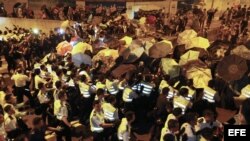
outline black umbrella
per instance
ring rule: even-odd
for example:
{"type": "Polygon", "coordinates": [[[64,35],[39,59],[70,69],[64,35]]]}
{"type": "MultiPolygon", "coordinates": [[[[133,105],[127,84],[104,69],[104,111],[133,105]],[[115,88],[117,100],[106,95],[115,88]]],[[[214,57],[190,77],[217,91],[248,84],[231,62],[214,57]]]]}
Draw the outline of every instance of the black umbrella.
{"type": "Polygon", "coordinates": [[[222,41],[216,40],[218,41],[213,42],[207,50],[209,53],[212,60],[218,60],[218,61],[222,59],[223,59],[223,58],[227,52],[230,46],[230,44],[231,43],[222,41]]]}
{"type": "Polygon", "coordinates": [[[228,82],[237,80],[241,79],[246,72],[247,72],[248,68],[246,60],[236,55],[228,55],[230,56],[226,56],[221,62],[220,61],[217,67],[217,72],[219,76],[223,79],[228,82]]]}

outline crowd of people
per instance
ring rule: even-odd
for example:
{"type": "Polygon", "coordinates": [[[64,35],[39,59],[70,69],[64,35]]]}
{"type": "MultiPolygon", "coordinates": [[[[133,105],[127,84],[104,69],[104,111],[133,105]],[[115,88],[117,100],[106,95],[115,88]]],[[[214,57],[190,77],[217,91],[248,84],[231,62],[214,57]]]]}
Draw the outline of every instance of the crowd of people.
{"type": "MultiPolygon", "coordinates": [[[[150,47],[155,47],[157,43],[170,43],[164,39],[164,35],[160,32],[156,35],[151,33],[152,31],[146,28],[153,24],[148,21],[140,23],[140,19],[150,13],[143,12],[138,14],[138,20],[129,20],[124,12],[117,14],[112,14],[108,17],[103,18],[101,23],[92,25],[88,20],[83,20],[84,24],[77,23],[72,25],[56,28],[48,34],[16,26],[0,32],[0,42],[1,52],[4,56],[8,65],[8,73],[13,84],[1,77],[0,84],[0,140],[33,141],[44,141],[46,131],[53,131],[58,141],[64,140],[71,141],[72,137],[79,136],[83,140],[106,141],[110,140],[117,141],[137,141],[137,134],[149,134],[152,141],[198,141],[202,140],[213,141],[223,141],[223,124],[234,124],[249,125],[250,106],[249,92],[239,94],[239,90],[235,89],[238,84],[236,79],[234,84],[223,79],[215,70],[220,61],[213,62],[209,56],[199,58],[195,63],[191,61],[181,66],[181,72],[166,73],[160,59],[167,57],[181,63],[181,51],[177,50],[181,45],[170,46],[173,51],[160,57],[146,52],[147,44],[152,43],[150,47]],[[185,74],[186,69],[199,62],[209,67],[212,73],[212,78],[204,87],[197,87],[194,78],[188,78],[185,74]],[[218,119],[217,107],[234,110],[238,110],[237,116],[232,116],[229,121],[221,123],[218,119]],[[71,122],[78,120],[85,130],[81,130],[78,136],[71,122]],[[80,51],[84,52],[78,59],[73,52],[78,44],[85,44],[80,51]],[[25,121],[25,116],[34,114],[38,116],[33,119],[31,128],[25,121]],[[240,95],[245,95],[239,107],[234,103],[234,98],[240,95]],[[67,50],[62,54],[59,49],[67,46],[74,46],[72,50],[67,50]],[[144,52],[137,56],[132,50],[138,48],[144,52]],[[63,42],[67,44],[64,46],[58,46],[63,42]],[[104,55],[100,57],[99,55],[102,50],[104,55]]],[[[217,10],[201,10],[196,7],[191,11],[182,13],[175,16],[187,20],[185,24],[178,21],[179,28],[174,27],[174,34],[178,34],[194,28],[194,21],[189,21],[189,16],[199,20],[199,10],[204,14],[208,14],[207,19],[201,21],[209,21],[198,25],[198,32],[204,27],[209,27],[217,10]]],[[[244,87],[249,84],[249,68],[239,80],[244,87]]],[[[230,44],[227,53],[239,45],[243,45],[247,41],[246,37],[242,43],[237,40],[230,44]]],[[[159,17],[163,15],[153,11],[156,21],[161,21],[159,17]]],[[[47,8],[43,6],[44,17],[48,18],[47,8]]],[[[225,24],[232,24],[233,17],[226,20],[225,24]]],[[[246,12],[242,13],[240,21],[245,19],[246,12]]],[[[158,30],[165,30],[166,26],[159,26],[158,30]]],[[[235,13],[239,11],[247,11],[240,7],[235,13]]],[[[245,31],[248,26],[241,26],[245,31]]],[[[161,55],[161,51],[153,50],[161,55]]],[[[184,53],[189,52],[184,49],[184,53]]]]}

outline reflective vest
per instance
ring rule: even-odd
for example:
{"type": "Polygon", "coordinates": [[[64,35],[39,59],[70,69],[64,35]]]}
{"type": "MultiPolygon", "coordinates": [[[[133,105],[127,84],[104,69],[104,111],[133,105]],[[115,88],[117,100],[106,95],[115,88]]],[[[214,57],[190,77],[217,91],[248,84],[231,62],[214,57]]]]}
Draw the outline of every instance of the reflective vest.
{"type": "Polygon", "coordinates": [[[107,79],[106,82],[106,87],[108,91],[111,95],[116,95],[119,91],[118,87],[115,85],[115,82],[111,82],[111,81],[107,79]]]}
{"type": "Polygon", "coordinates": [[[169,87],[169,89],[170,89],[168,94],[167,99],[171,99],[172,98],[177,94],[177,90],[173,89],[175,88],[169,87]]]}
{"type": "Polygon", "coordinates": [[[117,135],[119,140],[124,140],[128,141],[130,139],[130,135],[131,129],[129,125],[128,126],[128,122],[126,118],[122,118],[121,122],[118,128],[117,135]]]}
{"type": "Polygon", "coordinates": [[[104,129],[99,125],[105,122],[104,119],[104,115],[103,111],[97,112],[94,110],[93,109],[90,115],[90,123],[91,131],[94,132],[100,133],[103,132],[104,129]]]}
{"type": "Polygon", "coordinates": [[[85,84],[85,83],[80,82],[79,85],[80,91],[84,98],[89,98],[90,96],[90,86],[85,84]]]}
{"type": "Polygon", "coordinates": [[[159,86],[159,93],[161,93],[163,88],[169,87],[169,84],[166,82],[168,81],[162,80],[159,86]]]}
{"type": "Polygon", "coordinates": [[[109,103],[103,103],[102,106],[104,113],[104,117],[106,120],[113,121],[117,118],[115,116],[116,108],[109,103]]]}
{"type": "Polygon", "coordinates": [[[96,85],[96,90],[101,89],[107,90],[106,89],[106,85],[100,82],[97,82],[96,85]]]}
{"type": "Polygon", "coordinates": [[[72,87],[76,87],[75,86],[73,79],[71,79],[67,82],[68,86],[72,87]]]}
{"type": "Polygon", "coordinates": [[[118,85],[118,89],[120,90],[124,90],[125,88],[125,86],[124,81],[120,81],[118,85]]]}
{"type": "Polygon", "coordinates": [[[185,112],[190,102],[184,97],[182,96],[174,96],[173,103],[174,104],[174,108],[177,108],[178,107],[182,109],[183,113],[185,112]]]}
{"type": "Polygon", "coordinates": [[[143,82],[141,83],[140,84],[140,88],[141,86],[140,90],[142,87],[142,94],[147,95],[145,96],[149,96],[151,94],[153,87],[150,83],[143,82]]]}
{"type": "Polygon", "coordinates": [[[215,98],[216,91],[209,87],[205,87],[207,88],[204,88],[203,96],[202,99],[204,99],[211,103],[214,103],[215,101],[214,96],[215,98]]]}
{"type": "Polygon", "coordinates": [[[133,99],[132,99],[130,95],[132,94],[133,90],[131,88],[127,87],[126,87],[123,92],[123,96],[122,97],[124,102],[132,102],[133,99]]]}
{"type": "Polygon", "coordinates": [[[241,95],[243,95],[245,97],[250,98],[250,84],[248,84],[248,85],[244,87],[241,91],[241,95]]]}

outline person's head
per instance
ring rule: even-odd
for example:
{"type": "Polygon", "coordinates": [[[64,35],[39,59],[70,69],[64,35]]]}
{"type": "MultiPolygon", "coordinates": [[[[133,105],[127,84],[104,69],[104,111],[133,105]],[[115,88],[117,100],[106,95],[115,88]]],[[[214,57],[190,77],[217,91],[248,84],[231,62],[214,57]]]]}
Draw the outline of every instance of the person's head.
{"type": "Polygon", "coordinates": [[[55,85],[57,89],[60,89],[62,86],[62,82],[60,81],[56,81],[55,85]]]}
{"type": "Polygon", "coordinates": [[[107,102],[113,105],[115,105],[116,101],[116,100],[115,96],[111,95],[108,97],[107,98],[107,102]]]}
{"type": "Polygon", "coordinates": [[[179,95],[184,96],[182,97],[187,97],[188,95],[188,89],[186,88],[181,88],[179,91],[179,95]]]}
{"type": "Polygon", "coordinates": [[[12,94],[8,94],[4,96],[6,97],[4,98],[6,103],[13,104],[14,106],[17,102],[16,97],[12,94]]]}
{"type": "Polygon", "coordinates": [[[87,81],[87,77],[85,75],[81,75],[80,79],[82,83],[83,82],[86,82],[87,81]]]}
{"type": "Polygon", "coordinates": [[[181,117],[182,115],[182,109],[178,107],[176,108],[174,108],[173,111],[173,115],[177,118],[181,117]]]}
{"type": "Polygon", "coordinates": [[[213,136],[213,129],[207,127],[201,130],[201,132],[202,137],[203,137],[207,140],[212,140],[213,136]]]}
{"type": "Polygon", "coordinates": [[[11,105],[8,105],[4,107],[4,111],[10,115],[14,115],[15,114],[15,110],[14,109],[11,105]]]}
{"type": "Polygon", "coordinates": [[[250,123],[250,98],[249,98],[245,100],[242,105],[240,109],[240,123],[243,125],[249,125],[250,123]]]}
{"type": "Polygon", "coordinates": [[[45,85],[42,83],[38,83],[38,89],[41,90],[45,88],[45,85]]]}
{"type": "Polygon", "coordinates": [[[93,102],[93,106],[96,111],[100,111],[101,109],[101,105],[100,101],[97,100],[93,102]]]}
{"type": "Polygon", "coordinates": [[[36,75],[40,75],[41,72],[40,69],[35,69],[34,74],[36,75]]]}
{"type": "Polygon", "coordinates": [[[179,129],[179,124],[178,120],[170,119],[168,122],[168,129],[173,133],[177,132],[179,129]]]}
{"type": "Polygon", "coordinates": [[[166,141],[175,141],[175,136],[172,134],[166,134],[165,136],[164,134],[163,140],[166,141]]]}
{"type": "Polygon", "coordinates": [[[186,120],[191,126],[195,126],[197,122],[197,114],[195,113],[189,112],[191,113],[187,113],[185,116],[186,120]]]}
{"type": "Polygon", "coordinates": [[[205,110],[203,114],[204,119],[205,117],[206,122],[213,122],[214,120],[214,116],[215,118],[214,112],[210,110],[205,110]]]}
{"type": "Polygon", "coordinates": [[[162,89],[162,93],[163,95],[168,96],[169,90],[171,90],[167,87],[166,87],[162,89]]]}
{"type": "Polygon", "coordinates": [[[45,71],[46,69],[46,67],[43,63],[40,67],[41,70],[45,71]]]}
{"type": "Polygon", "coordinates": [[[131,111],[129,111],[125,113],[125,116],[127,120],[130,124],[135,120],[135,113],[131,111]]]}
{"type": "Polygon", "coordinates": [[[64,101],[68,100],[67,99],[67,96],[65,92],[66,91],[60,91],[58,94],[58,96],[59,100],[64,101]]]}
{"type": "Polygon", "coordinates": [[[34,128],[39,129],[43,127],[44,125],[44,123],[41,117],[35,117],[33,120],[32,125],[33,123],[34,128]]]}
{"type": "Polygon", "coordinates": [[[96,93],[98,98],[100,99],[104,97],[105,91],[104,89],[99,88],[96,93]]]}

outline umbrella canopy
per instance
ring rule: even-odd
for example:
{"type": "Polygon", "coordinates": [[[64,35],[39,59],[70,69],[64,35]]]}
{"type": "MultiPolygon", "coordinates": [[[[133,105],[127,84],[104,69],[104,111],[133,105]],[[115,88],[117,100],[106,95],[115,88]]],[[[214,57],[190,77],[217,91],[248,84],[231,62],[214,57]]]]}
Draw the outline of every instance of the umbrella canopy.
{"type": "Polygon", "coordinates": [[[186,45],[186,49],[190,49],[194,47],[206,49],[210,46],[209,40],[205,38],[201,37],[195,37],[191,39],[191,41],[190,39],[186,45]]]}
{"type": "Polygon", "coordinates": [[[139,20],[139,24],[143,24],[142,25],[146,23],[146,17],[141,17],[139,20]]]}
{"type": "Polygon", "coordinates": [[[173,59],[169,58],[162,58],[161,61],[161,67],[164,73],[169,75],[173,78],[179,76],[180,72],[180,67],[178,63],[173,59]]]}
{"type": "Polygon", "coordinates": [[[135,66],[131,64],[127,64],[127,65],[124,64],[117,67],[117,68],[112,71],[112,76],[116,77],[114,78],[119,78],[123,75],[125,74],[136,70],[136,67],[135,66]]]}
{"type": "Polygon", "coordinates": [[[197,51],[196,51],[191,50],[187,52],[181,56],[179,63],[179,65],[184,65],[190,61],[198,60],[199,56],[200,53],[197,51]]]}
{"type": "Polygon", "coordinates": [[[60,43],[59,43],[56,48],[58,54],[62,55],[66,55],[65,54],[72,51],[73,47],[69,42],[65,41],[64,41],[60,43]]]}
{"type": "Polygon", "coordinates": [[[110,49],[104,49],[100,51],[93,57],[93,59],[92,60],[94,64],[99,61],[102,61],[103,62],[102,66],[103,65],[100,71],[100,72],[105,73],[114,65],[115,65],[115,60],[119,57],[118,50],[110,49]]]}
{"type": "Polygon", "coordinates": [[[178,35],[177,42],[179,45],[182,44],[187,44],[190,40],[191,39],[195,37],[197,37],[197,32],[196,32],[193,30],[189,29],[184,31],[178,35]]]}
{"type": "Polygon", "coordinates": [[[226,56],[217,66],[217,72],[220,77],[226,81],[228,81],[228,82],[237,80],[241,79],[244,74],[245,74],[248,69],[248,67],[245,59],[242,58],[236,55],[228,55],[230,56],[226,56]]]}
{"type": "Polygon", "coordinates": [[[195,88],[204,88],[208,86],[208,82],[212,79],[211,70],[206,68],[192,67],[194,68],[192,68],[188,70],[187,69],[186,75],[187,79],[193,79],[193,84],[195,88]]]}
{"type": "Polygon", "coordinates": [[[86,64],[91,65],[92,64],[91,59],[91,57],[85,54],[81,53],[77,53],[77,54],[72,55],[72,61],[75,65],[79,67],[81,64],[86,64]]]}
{"type": "Polygon", "coordinates": [[[90,50],[88,51],[93,52],[92,46],[91,45],[87,43],[80,42],[74,46],[71,52],[71,54],[84,53],[85,53],[86,50],[90,50]]]}
{"type": "Polygon", "coordinates": [[[122,55],[125,63],[132,63],[134,62],[140,58],[144,52],[144,48],[142,47],[130,47],[126,49],[124,50],[126,51],[123,51],[122,55]]]}
{"type": "Polygon", "coordinates": [[[207,49],[210,55],[211,59],[216,60],[220,60],[224,58],[225,54],[229,48],[230,44],[231,43],[220,41],[216,41],[212,43],[208,49],[207,49]]]}
{"type": "Polygon", "coordinates": [[[237,47],[231,51],[231,54],[234,54],[239,56],[245,59],[250,60],[250,51],[246,46],[242,45],[241,45],[237,47]]]}
{"type": "Polygon", "coordinates": [[[131,44],[133,39],[131,38],[133,37],[125,36],[121,39],[119,40],[125,41],[125,42],[127,46],[131,44]]]}
{"type": "Polygon", "coordinates": [[[69,20],[66,20],[62,22],[60,27],[64,29],[65,29],[70,26],[70,24],[69,20]]]}
{"type": "Polygon", "coordinates": [[[70,43],[73,47],[74,46],[80,42],[83,42],[83,39],[77,36],[73,37],[72,36],[70,43]]]}
{"type": "Polygon", "coordinates": [[[149,56],[156,59],[158,58],[162,58],[167,56],[169,54],[173,52],[173,47],[172,42],[165,40],[162,41],[157,43],[152,46],[149,50],[149,56]]]}

